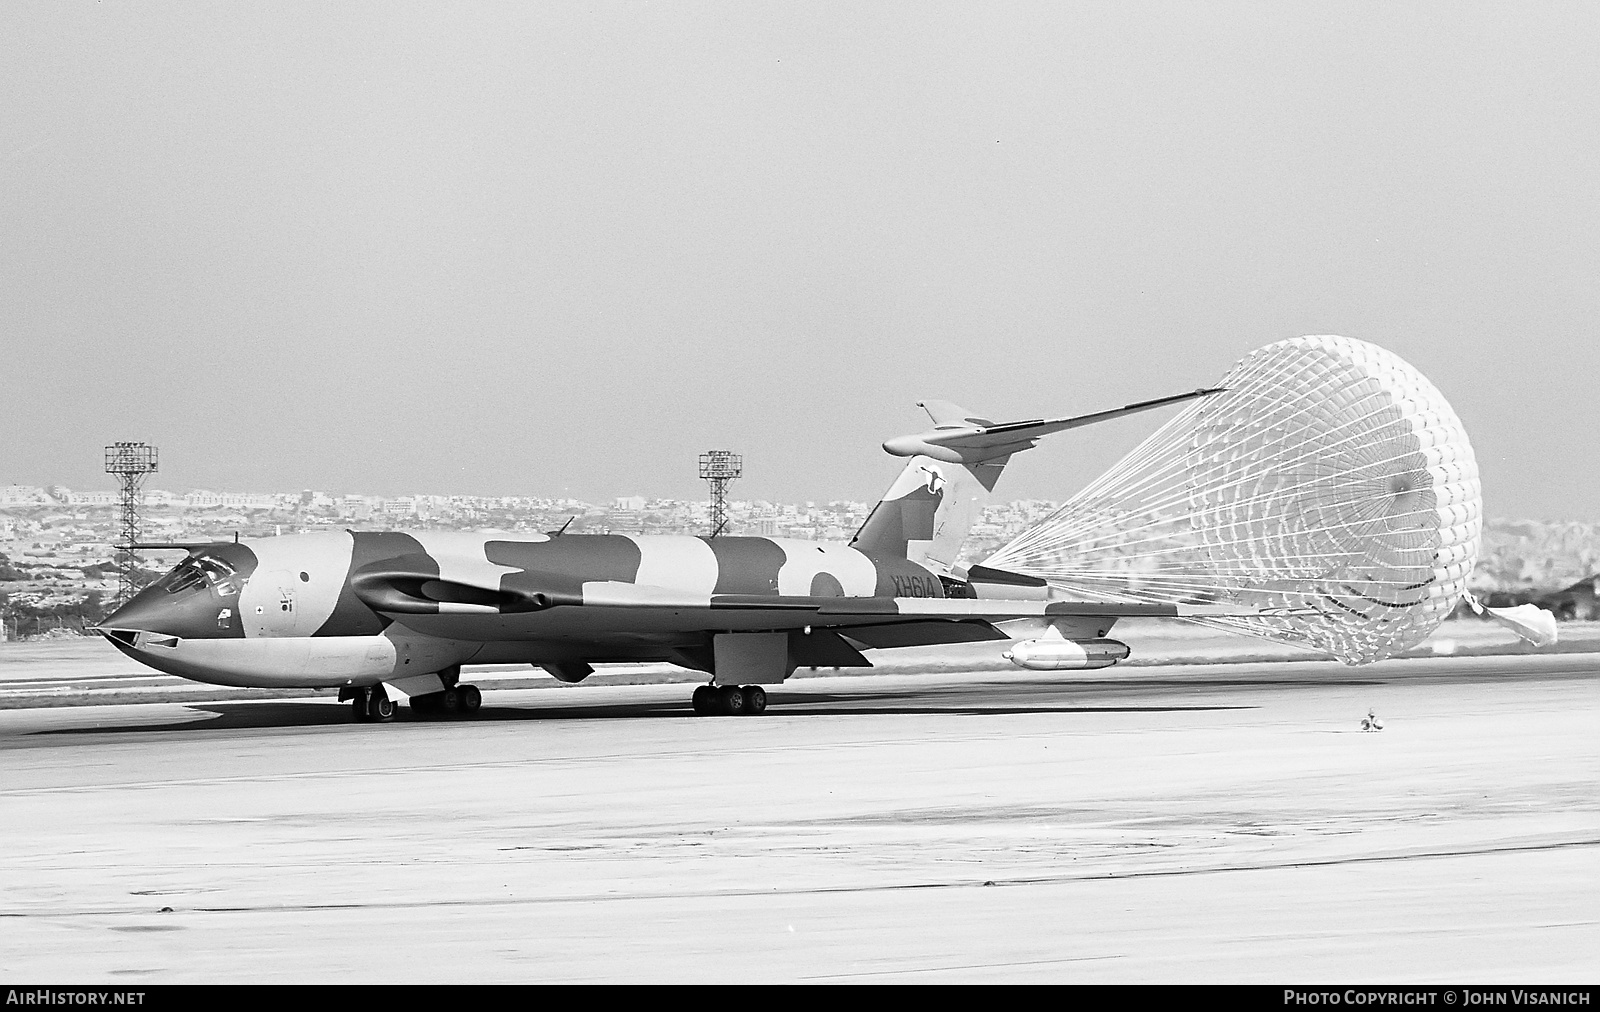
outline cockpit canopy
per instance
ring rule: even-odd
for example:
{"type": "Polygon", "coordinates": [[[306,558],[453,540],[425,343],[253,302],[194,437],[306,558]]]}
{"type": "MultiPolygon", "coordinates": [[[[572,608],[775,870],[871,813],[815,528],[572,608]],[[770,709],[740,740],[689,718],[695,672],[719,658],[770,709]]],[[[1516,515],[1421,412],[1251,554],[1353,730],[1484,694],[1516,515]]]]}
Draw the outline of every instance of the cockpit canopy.
{"type": "Polygon", "coordinates": [[[156,583],[171,594],[183,593],[198,588],[217,585],[235,575],[236,569],[224,559],[208,555],[191,555],[156,583]]]}

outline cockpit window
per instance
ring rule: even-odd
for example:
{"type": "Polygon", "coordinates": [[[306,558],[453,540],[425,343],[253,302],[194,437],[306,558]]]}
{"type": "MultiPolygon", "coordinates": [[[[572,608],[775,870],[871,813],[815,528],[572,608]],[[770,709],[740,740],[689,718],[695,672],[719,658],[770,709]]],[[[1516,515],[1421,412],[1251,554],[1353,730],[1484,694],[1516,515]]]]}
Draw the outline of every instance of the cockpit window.
{"type": "Polygon", "coordinates": [[[232,576],[235,571],[232,566],[220,559],[206,556],[191,556],[169,573],[165,579],[167,593],[175,594],[204,585],[214,585],[232,576]]]}
{"type": "Polygon", "coordinates": [[[209,582],[214,583],[233,576],[235,569],[223,560],[211,557],[202,557],[197,560],[209,582]]]}

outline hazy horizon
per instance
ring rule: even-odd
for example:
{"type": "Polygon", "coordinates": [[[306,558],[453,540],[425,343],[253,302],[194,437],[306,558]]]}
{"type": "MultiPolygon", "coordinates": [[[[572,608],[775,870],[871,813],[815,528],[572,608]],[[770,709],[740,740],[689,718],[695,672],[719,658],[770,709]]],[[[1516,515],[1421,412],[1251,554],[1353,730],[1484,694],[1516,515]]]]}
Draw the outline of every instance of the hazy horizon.
{"type": "MultiPolygon", "coordinates": [[[[1475,444],[1490,517],[1600,519],[1592,433],[1600,298],[1600,9],[1591,5],[1109,4],[526,7],[380,4],[228,6],[8,4],[0,48],[0,371],[5,383],[0,482],[107,490],[102,445],[138,439],[161,447],[154,487],[536,496],[703,498],[695,457],[713,446],[744,454],[738,499],[875,501],[901,466],[878,443],[925,426],[916,399],[947,398],[997,420],[1081,413],[1210,384],[1250,349],[1300,334],[1335,333],[1383,344],[1428,375],[1455,407],[1475,444]]],[[[1161,413],[1055,436],[1010,465],[995,499],[1064,499],[1168,417],[1161,413]]]]}

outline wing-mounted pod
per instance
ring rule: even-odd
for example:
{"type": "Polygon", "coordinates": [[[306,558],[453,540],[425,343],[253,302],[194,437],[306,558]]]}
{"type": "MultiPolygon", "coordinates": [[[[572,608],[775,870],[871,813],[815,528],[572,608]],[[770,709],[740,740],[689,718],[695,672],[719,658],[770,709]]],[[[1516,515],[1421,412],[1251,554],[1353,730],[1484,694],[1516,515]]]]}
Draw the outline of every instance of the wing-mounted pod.
{"type": "Polygon", "coordinates": [[[1065,637],[1056,626],[1051,626],[1043,636],[1018,643],[1001,655],[1016,665],[1031,670],[1082,670],[1108,667],[1129,656],[1129,647],[1120,641],[1103,638],[1076,640],[1065,637]]]}

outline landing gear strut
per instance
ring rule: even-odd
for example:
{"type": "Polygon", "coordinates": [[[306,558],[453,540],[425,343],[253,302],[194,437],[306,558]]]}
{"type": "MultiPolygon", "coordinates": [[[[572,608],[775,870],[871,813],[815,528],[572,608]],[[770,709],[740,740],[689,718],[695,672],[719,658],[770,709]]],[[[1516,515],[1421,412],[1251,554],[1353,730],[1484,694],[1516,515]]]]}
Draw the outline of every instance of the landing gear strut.
{"type": "Polygon", "coordinates": [[[375,686],[369,689],[364,687],[352,690],[350,697],[354,719],[358,722],[386,722],[394,720],[398,708],[396,703],[389,698],[381,686],[375,686]]]}
{"type": "MultiPolygon", "coordinates": [[[[413,713],[422,716],[444,717],[475,714],[482,705],[482,693],[476,686],[453,684],[443,691],[410,697],[410,706],[413,713]]],[[[393,721],[398,713],[398,703],[389,697],[381,684],[370,687],[345,687],[340,690],[340,699],[351,701],[354,720],[360,723],[393,721]]]]}
{"type": "Polygon", "coordinates": [[[698,715],[753,715],[763,713],[767,706],[767,694],[760,685],[736,686],[722,686],[702,685],[695,689],[692,698],[693,711],[698,715]]]}

